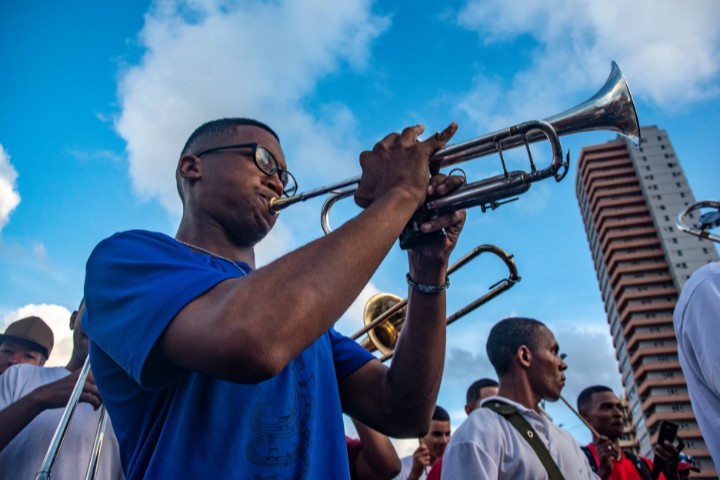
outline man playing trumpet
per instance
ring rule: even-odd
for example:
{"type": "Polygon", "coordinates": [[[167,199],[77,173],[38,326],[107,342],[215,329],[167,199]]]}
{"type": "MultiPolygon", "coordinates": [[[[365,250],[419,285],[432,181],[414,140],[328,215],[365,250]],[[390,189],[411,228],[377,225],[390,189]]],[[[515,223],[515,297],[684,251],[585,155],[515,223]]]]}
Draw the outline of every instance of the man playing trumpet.
{"type": "Polygon", "coordinates": [[[407,317],[391,368],[385,366],[353,342],[331,328],[365,286],[413,214],[429,196],[442,196],[460,185],[464,179],[439,175],[428,159],[456,133],[456,123],[425,141],[418,141],[422,125],[391,134],[359,156],[363,176],[354,198],[364,211],[338,229],[256,270],[254,249],[276,223],[271,201],[296,189],[277,135],[266,125],[250,119],[219,119],[199,127],[188,139],[177,165],[176,178],[184,212],[175,238],[154,232],[133,231],[116,234],[97,245],[88,262],[86,281],[87,321],[93,374],[119,437],[126,478],[348,478],[348,467],[341,411],[388,435],[420,437],[426,433],[440,383],[444,360],[446,268],[465,218],[462,211],[445,214],[422,225],[424,233],[447,229],[447,238],[409,250],[409,296],[407,317]]]}

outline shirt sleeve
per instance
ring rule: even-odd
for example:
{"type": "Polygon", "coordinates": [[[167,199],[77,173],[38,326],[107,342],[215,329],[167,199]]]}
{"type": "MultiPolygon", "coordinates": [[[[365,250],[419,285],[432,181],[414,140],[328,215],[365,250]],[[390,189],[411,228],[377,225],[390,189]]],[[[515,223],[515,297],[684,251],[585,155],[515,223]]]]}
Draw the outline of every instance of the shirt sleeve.
{"type": "Polygon", "coordinates": [[[1,410],[14,403],[18,400],[15,393],[16,391],[16,385],[18,381],[19,369],[17,365],[12,365],[5,370],[0,376],[0,410],[1,410]]]}
{"type": "Polygon", "coordinates": [[[465,480],[469,479],[480,480],[498,480],[499,465],[489,455],[476,444],[469,442],[457,442],[459,443],[449,445],[444,454],[441,475],[442,480],[465,480]]]}
{"type": "Polygon", "coordinates": [[[131,231],[117,234],[101,242],[93,251],[86,265],[85,299],[87,315],[83,317],[83,326],[90,339],[137,382],[147,388],[160,388],[174,381],[181,372],[172,365],[153,365],[153,381],[146,375],[146,369],[151,351],[164,331],[178,312],[187,304],[223,280],[241,275],[240,270],[226,271],[214,263],[216,259],[206,256],[201,257],[166,235],[140,231],[131,231]],[[166,375],[158,374],[157,369],[165,370],[166,375]]]}
{"type": "Polygon", "coordinates": [[[333,356],[338,382],[346,378],[375,357],[353,340],[339,333],[332,328],[328,332],[330,337],[333,356]]]}
{"type": "Polygon", "coordinates": [[[706,385],[716,396],[720,397],[720,370],[716,367],[720,359],[720,351],[717,347],[717,340],[720,336],[720,275],[711,272],[695,289],[691,294],[686,303],[685,310],[680,312],[682,319],[682,331],[679,340],[683,344],[692,363],[691,367],[698,370],[698,375],[703,378],[706,385]]]}

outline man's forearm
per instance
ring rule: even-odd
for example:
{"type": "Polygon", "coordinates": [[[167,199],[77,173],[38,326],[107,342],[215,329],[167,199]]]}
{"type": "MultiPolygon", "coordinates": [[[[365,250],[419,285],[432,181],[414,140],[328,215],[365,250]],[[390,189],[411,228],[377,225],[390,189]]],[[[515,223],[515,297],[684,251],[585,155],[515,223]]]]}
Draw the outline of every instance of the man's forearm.
{"type": "Polygon", "coordinates": [[[437,398],[444,366],[446,331],[445,293],[433,294],[423,294],[410,289],[407,315],[402,334],[395,350],[392,364],[388,372],[388,400],[394,407],[394,422],[406,435],[420,437],[426,433],[437,398]]]}
{"type": "Polygon", "coordinates": [[[405,198],[390,196],[374,203],[358,216],[330,235],[317,240],[236,281],[223,282],[185,308],[172,322],[163,341],[163,354],[173,363],[231,381],[256,382],[276,374],[331,327],[355,299],[391,248],[415,206],[405,198]],[[188,350],[186,342],[193,338],[194,348],[188,350]],[[198,325],[198,319],[202,319],[206,326],[198,325]],[[247,367],[238,370],[239,363],[247,367]],[[207,355],[214,351],[214,359],[207,355]]]}
{"type": "Polygon", "coordinates": [[[44,410],[42,404],[33,392],[23,397],[16,402],[7,406],[7,407],[0,411],[0,452],[40,413],[44,410]]]}

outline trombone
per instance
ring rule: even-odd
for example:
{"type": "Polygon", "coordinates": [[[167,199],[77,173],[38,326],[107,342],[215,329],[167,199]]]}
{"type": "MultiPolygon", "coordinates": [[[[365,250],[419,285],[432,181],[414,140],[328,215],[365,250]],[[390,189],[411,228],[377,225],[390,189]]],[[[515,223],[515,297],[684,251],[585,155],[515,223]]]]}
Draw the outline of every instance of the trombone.
{"type": "MultiPolygon", "coordinates": [[[[352,336],[355,341],[367,332],[367,337],[359,343],[370,352],[377,350],[383,355],[380,360],[384,362],[392,357],[404,322],[407,300],[392,294],[384,293],[379,293],[370,298],[364,309],[364,320],[365,326],[352,336]]],[[[451,315],[446,319],[446,326],[451,324],[512,287],[521,280],[513,259],[513,255],[494,245],[485,244],[476,247],[448,268],[446,275],[450,275],[484,253],[492,253],[501,259],[508,269],[508,277],[501,280],[490,286],[488,292],[451,315]]]]}
{"type": "MultiPolygon", "coordinates": [[[[564,162],[559,136],[588,131],[599,130],[615,131],[626,136],[639,146],[640,130],[636,111],[629,88],[618,65],[613,60],[610,74],[602,88],[588,100],[560,113],[542,120],[535,120],[522,123],[464,142],[447,146],[439,150],[431,157],[431,161],[439,162],[441,168],[449,166],[495,153],[499,154],[503,170],[502,174],[462,186],[445,197],[429,200],[420,211],[420,218],[415,218],[410,222],[417,225],[429,216],[479,205],[483,212],[496,209],[501,205],[514,200],[520,195],[528,191],[532,183],[552,176],[558,183],[566,176],[569,166],[569,152],[564,162]],[[525,145],[529,157],[530,171],[508,171],[503,156],[503,150],[517,147],[525,145]],[[552,150],[552,161],[545,169],[538,169],[533,161],[529,144],[548,139],[552,150]]],[[[271,207],[276,213],[296,203],[305,201],[321,195],[330,194],[322,210],[321,221],[324,232],[329,234],[328,213],[333,204],[342,198],[352,195],[359,185],[360,175],[339,182],[285,198],[275,199],[271,202],[271,207]]]]}
{"type": "MultiPolygon", "coordinates": [[[[77,381],[70,396],[69,400],[54,434],[41,466],[35,478],[37,480],[49,480],[51,476],[52,470],[67,431],[74,412],[78,404],[85,382],[90,371],[89,355],[85,360],[77,381]]],[[[101,408],[99,420],[93,447],[91,451],[85,478],[87,480],[95,479],[96,474],[103,443],[105,430],[107,425],[107,413],[103,404],[101,408]]]]}
{"type": "Polygon", "coordinates": [[[690,205],[678,214],[676,221],[676,225],[679,230],[692,235],[715,242],[720,242],[720,235],[711,234],[709,230],[720,226],[720,201],[713,201],[707,200],[697,202],[690,205]],[[708,211],[701,214],[699,220],[693,225],[686,224],[686,217],[690,215],[695,211],[700,211],[704,208],[713,209],[713,211],[708,211]]]}

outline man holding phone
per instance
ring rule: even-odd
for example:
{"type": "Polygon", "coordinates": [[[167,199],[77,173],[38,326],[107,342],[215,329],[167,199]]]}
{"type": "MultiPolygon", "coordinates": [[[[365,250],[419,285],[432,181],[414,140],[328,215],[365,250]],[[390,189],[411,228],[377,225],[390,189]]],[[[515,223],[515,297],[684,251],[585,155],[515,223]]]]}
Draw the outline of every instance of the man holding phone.
{"type": "Polygon", "coordinates": [[[624,415],[620,401],[609,387],[599,385],[586,388],[579,394],[577,403],[578,411],[601,436],[597,439],[593,434],[593,442],[582,448],[593,470],[604,480],[629,479],[647,480],[653,478],[672,480],[679,479],[678,473],[679,451],[670,441],[659,441],[655,448],[655,462],[664,465],[659,476],[653,475],[653,461],[643,457],[635,456],[631,451],[620,449],[619,440],[623,433],[624,423],[624,415]]]}

